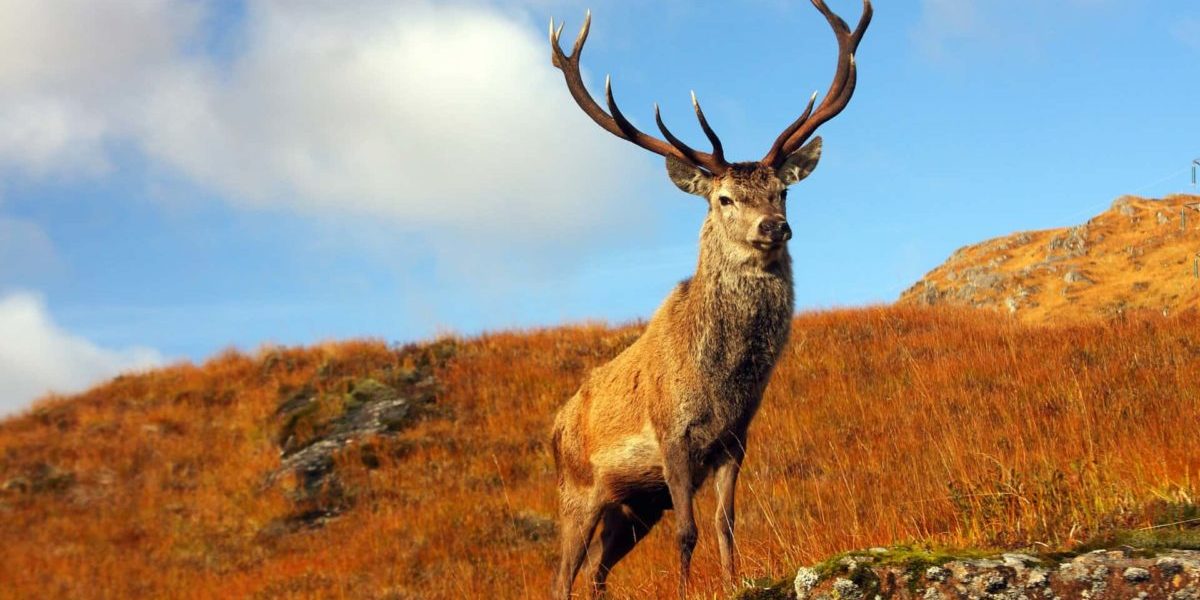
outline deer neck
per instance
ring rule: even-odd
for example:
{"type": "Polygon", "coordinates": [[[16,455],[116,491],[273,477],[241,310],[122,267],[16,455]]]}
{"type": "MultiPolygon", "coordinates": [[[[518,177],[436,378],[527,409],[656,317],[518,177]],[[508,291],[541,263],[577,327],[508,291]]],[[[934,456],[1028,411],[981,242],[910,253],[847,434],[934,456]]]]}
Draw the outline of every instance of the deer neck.
{"type": "Polygon", "coordinates": [[[730,251],[711,235],[702,235],[701,248],[697,269],[692,284],[696,289],[694,310],[700,327],[696,350],[708,369],[730,372],[741,369],[752,363],[757,374],[742,373],[752,379],[765,379],[787,339],[794,303],[794,295],[790,256],[785,247],[773,256],[765,257],[756,253],[730,251]]]}

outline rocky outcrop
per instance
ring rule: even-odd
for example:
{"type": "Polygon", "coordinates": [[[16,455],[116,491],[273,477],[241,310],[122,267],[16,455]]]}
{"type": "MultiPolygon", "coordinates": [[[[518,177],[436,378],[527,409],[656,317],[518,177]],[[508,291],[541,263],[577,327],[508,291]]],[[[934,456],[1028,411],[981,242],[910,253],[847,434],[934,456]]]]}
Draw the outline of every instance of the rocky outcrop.
{"type": "Polygon", "coordinates": [[[433,370],[456,351],[452,341],[443,341],[426,348],[413,347],[407,350],[420,356],[412,368],[400,373],[385,382],[370,378],[356,380],[348,392],[318,391],[310,386],[285,395],[275,412],[279,427],[276,440],[280,450],[280,466],[266,476],[264,486],[272,486],[289,476],[294,477],[294,485],[288,495],[295,504],[296,512],[280,523],[273,524],[271,529],[292,529],[299,525],[316,525],[345,511],[353,502],[353,494],[347,489],[337,470],[337,456],[352,445],[365,446],[367,452],[359,452],[366,468],[377,468],[378,459],[370,451],[370,438],[398,434],[418,419],[439,417],[440,413],[435,403],[437,386],[433,370]]]}
{"type": "Polygon", "coordinates": [[[1027,321],[1072,321],[1119,316],[1130,310],[1150,310],[1167,314],[1200,307],[1200,200],[1200,196],[1174,195],[1157,201],[1129,196],[1117,199],[1109,209],[1079,226],[1019,233],[963,247],[900,295],[899,304],[954,305],[997,309],[1027,321]]]}
{"type": "Polygon", "coordinates": [[[846,554],[816,566],[801,568],[793,579],[745,590],[739,597],[743,600],[793,599],[798,600],[872,600],[876,599],[967,600],[1056,600],[1077,599],[1200,600],[1200,551],[1184,550],[1141,551],[1126,547],[1112,550],[1097,550],[1072,556],[1010,553],[987,556],[977,554],[957,555],[907,549],[876,549],[846,554]]]}
{"type": "MultiPolygon", "coordinates": [[[[303,473],[307,477],[321,477],[332,469],[333,455],[340,449],[357,440],[373,435],[401,429],[410,420],[414,402],[403,396],[394,388],[372,379],[364,379],[346,397],[342,413],[325,423],[325,433],[303,442],[297,442],[297,430],[304,417],[319,409],[320,397],[310,392],[297,395],[282,404],[276,413],[286,421],[279,437],[282,459],[280,467],[270,475],[270,479],[278,478],[281,474],[292,471],[303,473]]],[[[434,383],[431,376],[424,384],[430,386],[434,383]]]]}

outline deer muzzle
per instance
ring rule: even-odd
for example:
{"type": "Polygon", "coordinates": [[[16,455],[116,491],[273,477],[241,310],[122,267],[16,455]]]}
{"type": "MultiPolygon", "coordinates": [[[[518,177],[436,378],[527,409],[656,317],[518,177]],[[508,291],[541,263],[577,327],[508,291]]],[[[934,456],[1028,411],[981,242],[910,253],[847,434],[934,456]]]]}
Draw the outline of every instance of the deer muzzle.
{"type": "Polygon", "coordinates": [[[792,231],[786,220],[780,217],[765,217],[759,224],[759,232],[764,238],[772,243],[779,244],[787,241],[792,238],[792,231]]]}

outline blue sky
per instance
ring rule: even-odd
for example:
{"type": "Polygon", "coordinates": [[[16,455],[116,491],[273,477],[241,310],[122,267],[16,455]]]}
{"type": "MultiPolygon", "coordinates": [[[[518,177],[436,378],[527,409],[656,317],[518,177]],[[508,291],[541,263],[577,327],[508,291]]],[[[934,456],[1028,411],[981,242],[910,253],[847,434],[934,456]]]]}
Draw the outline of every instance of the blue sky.
{"type": "MultiPolygon", "coordinates": [[[[687,95],[694,88],[732,159],[758,160],[815,89],[824,93],[835,66],[835,43],[827,25],[807,1],[668,2],[335,2],[134,0],[106,3],[4,0],[0,33],[0,413],[51,389],[69,392],[118,371],[182,359],[200,360],[224,348],[364,337],[404,342],[436,335],[600,319],[615,322],[647,317],[675,282],[691,273],[703,204],[675,190],[655,156],[600,131],[575,107],[550,59],[544,30],[551,15],[565,21],[571,38],[589,6],[595,18],[582,64],[596,94],[608,72],[624,112],[645,128],[657,100],[674,132],[703,147],[687,95]]],[[[1153,196],[1189,190],[1188,164],[1200,154],[1200,4],[1187,0],[878,0],[875,19],[859,51],[860,84],[848,110],[821,129],[826,148],[820,168],[789,195],[799,309],[887,302],[962,245],[1005,233],[1079,223],[1125,193],[1153,196]]],[[[860,2],[831,0],[833,9],[854,22],[860,2]]]]}

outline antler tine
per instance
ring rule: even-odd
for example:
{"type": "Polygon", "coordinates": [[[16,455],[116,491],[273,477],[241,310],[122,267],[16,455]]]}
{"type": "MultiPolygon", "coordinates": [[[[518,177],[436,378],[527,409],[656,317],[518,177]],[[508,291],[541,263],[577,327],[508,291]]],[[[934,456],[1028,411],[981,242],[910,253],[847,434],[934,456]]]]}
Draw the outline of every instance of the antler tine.
{"type": "Polygon", "coordinates": [[[590,31],[591,15],[590,9],[588,9],[585,14],[585,19],[578,34],[573,47],[572,56],[578,60],[578,57],[581,53],[584,44],[590,31]]]}
{"type": "Polygon", "coordinates": [[[611,75],[606,75],[605,84],[605,93],[606,103],[609,109],[609,113],[617,125],[621,132],[630,138],[634,138],[638,135],[645,135],[632,124],[623,114],[617,105],[612,92],[611,79],[611,75]]]}
{"type": "Polygon", "coordinates": [[[815,112],[811,112],[812,102],[803,114],[781,133],[762,162],[776,166],[805,142],[819,126],[833,118],[846,107],[856,87],[857,79],[855,52],[873,17],[873,8],[869,0],[863,0],[864,9],[856,28],[852,31],[843,19],[831,11],[824,0],[811,0],[813,4],[826,18],[834,32],[839,48],[838,63],[834,78],[827,94],[815,112]]]}
{"type": "Polygon", "coordinates": [[[610,78],[606,78],[605,93],[608,112],[604,111],[587,90],[580,73],[580,56],[590,29],[591,14],[589,10],[569,56],[564,53],[559,42],[563,26],[555,27],[555,21],[551,19],[549,36],[552,49],[552,64],[562,71],[569,91],[580,108],[599,126],[614,135],[662,156],[670,156],[717,174],[725,172],[729,166],[724,160],[719,143],[702,117],[701,122],[706,134],[714,143],[714,154],[695,151],[667,131],[656,108],[656,121],[669,142],[648,135],[639,130],[622,114],[613,97],[610,78]]]}
{"type": "Polygon", "coordinates": [[[699,104],[694,91],[692,91],[691,96],[692,102],[699,122],[703,131],[710,142],[713,148],[712,154],[715,160],[723,164],[726,162],[724,157],[723,146],[719,138],[713,129],[709,125],[699,104]]]}
{"type": "Polygon", "coordinates": [[[803,125],[807,122],[811,115],[819,92],[814,91],[805,109],[800,116],[781,132],[766,155],[761,162],[765,164],[775,165],[781,162],[791,151],[785,151],[785,146],[789,146],[788,141],[795,132],[803,125]]]}
{"type": "Polygon", "coordinates": [[[557,68],[563,69],[563,65],[573,60],[577,63],[582,44],[577,44],[573,51],[572,56],[568,57],[562,50],[559,43],[560,37],[566,22],[559,23],[557,30],[555,27],[555,19],[551,16],[549,27],[549,38],[552,49],[552,62],[557,68]]]}
{"type": "Polygon", "coordinates": [[[660,131],[670,144],[680,151],[690,162],[697,165],[701,164],[697,151],[675,136],[671,133],[662,120],[660,112],[659,106],[656,102],[654,106],[655,114],[655,122],[660,131]]]}
{"type": "Polygon", "coordinates": [[[862,14],[852,36],[853,45],[856,49],[864,35],[873,17],[873,7],[869,0],[864,0],[864,6],[862,14]]]}

